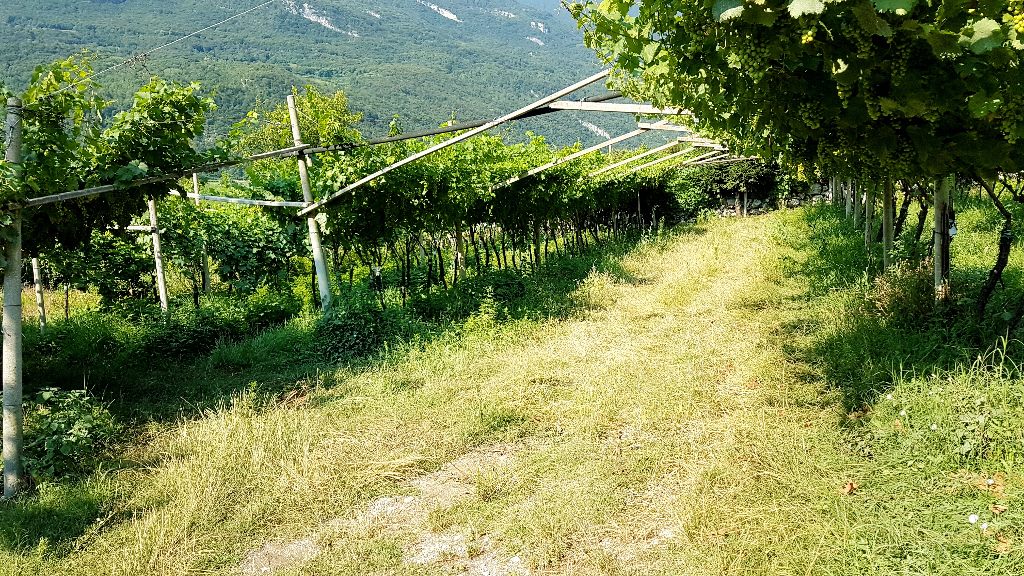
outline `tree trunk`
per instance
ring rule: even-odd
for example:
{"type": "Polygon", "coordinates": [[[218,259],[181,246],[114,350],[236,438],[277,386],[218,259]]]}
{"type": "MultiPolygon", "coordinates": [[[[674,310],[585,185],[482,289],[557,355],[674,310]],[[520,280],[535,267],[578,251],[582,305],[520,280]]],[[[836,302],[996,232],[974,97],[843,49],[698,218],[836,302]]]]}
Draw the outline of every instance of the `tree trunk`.
{"type": "Polygon", "coordinates": [[[440,242],[434,239],[434,246],[435,246],[438,263],[438,274],[442,287],[447,291],[448,286],[444,264],[443,249],[440,242]]]}
{"type": "Polygon", "coordinates": [[[542,259],[541,256],[541,223],[539,218],[533,222],[533,236],[534,266],[535,273],[539,271],[542,259]]]}
{"type": "Polygon", "coordinates": [[[33,278],[38,316],[38,321],[41,333],[45,334],[47,321],[41,266],[40,261],[38,257],[32,258],[33,278]]]}
{"type": "Polygon", "coordinates": [[[919,261],[921,256],[920,251],[920,241],[927,221],[928,211],[928,205],[926,199],[923,197],[919,200],[920,208],[918,215],[918,220],[915,231],[914,240],[914,251],[915,261],[919,261]]]}
{"type": "Polygon", "coordinates": [[[906,221],[908,217],[910,207],[913,200],[913,194],[908,186],[905,190],[904,198],[900,207],[899,213],[896,219],[894,233],[894,238],[899,239],[904,230],[906,221]]]}
{"type": "Polygon", "coordinates": [[[994,188],[986,183],[982,182],[983,187],[1003,217],[1004,221],[1000,234],[998,254],[994,266],[990,271],[980,293],[976,309],[978,321],[983,319],[988,305],[997,285],[1002,281],[1002,275],[1008,263],[1011,249],[1015,239],[1012,214],[1001,201],[994,188]]]}

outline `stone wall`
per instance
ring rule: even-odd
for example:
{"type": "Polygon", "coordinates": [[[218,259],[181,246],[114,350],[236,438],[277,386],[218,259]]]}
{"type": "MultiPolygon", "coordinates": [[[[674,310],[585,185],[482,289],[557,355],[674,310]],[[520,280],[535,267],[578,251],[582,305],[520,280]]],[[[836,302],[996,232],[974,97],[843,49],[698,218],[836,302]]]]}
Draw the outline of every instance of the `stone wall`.
{"type": "MultiPolygon", "coordinates": [[[[816,184],[812,186],[810,192],[803,194],[793,194],[778,200],[764,200],[748,199],[747,214],[752,216],[764,214],[772,210],[783,208],[797,208],[804,205],[813,205],[831,202],[831,193],[827,188],[816,184]]],[[[740,195],[738,207],[735,198],[724,198],[716,212],[721,216],[725,217],[742,216],[743,199],[740,195]]]]}

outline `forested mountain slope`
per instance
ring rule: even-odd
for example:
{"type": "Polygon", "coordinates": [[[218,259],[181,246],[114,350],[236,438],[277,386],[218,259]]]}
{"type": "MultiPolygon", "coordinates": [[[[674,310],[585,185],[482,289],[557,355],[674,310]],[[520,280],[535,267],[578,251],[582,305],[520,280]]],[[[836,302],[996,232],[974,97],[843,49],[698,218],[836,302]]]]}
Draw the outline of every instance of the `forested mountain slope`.
{"type": "MultiPolygon", "coordinates": [[[[350,96],[353,108],[366,112],[367,132],[383,132],[394,114],[400,114],[407,129],[434,126],[455,114],[462,119],[491,118],[594,72],[600,67],[593,54],[582,45],[582,34],[557,0],[502,1],[490,0],[282,0],[151,55],[148,59],[102,76],[107,95],[118,105],[151,73],[182,81],[198,81],[216,93],[220,110],[214,120],[214,131],[222,131],[259,101],[280,101],[292,85],[313,84],[326,89],[344,89],[350,96]]],[[[215,3],[187,0],[164,2],[157,0],[7,0],[0,5],[0,82],[17,89],[24,85],[36,65],[86,50],[92,51],[99,70],[221,20],[259,2],[215,3]]],[[[594,135],[582,125],[585,120],[613,132],[629,123],[627,118],[569,116],[532,122],[528,127],[568,142],[594,135]]]]}

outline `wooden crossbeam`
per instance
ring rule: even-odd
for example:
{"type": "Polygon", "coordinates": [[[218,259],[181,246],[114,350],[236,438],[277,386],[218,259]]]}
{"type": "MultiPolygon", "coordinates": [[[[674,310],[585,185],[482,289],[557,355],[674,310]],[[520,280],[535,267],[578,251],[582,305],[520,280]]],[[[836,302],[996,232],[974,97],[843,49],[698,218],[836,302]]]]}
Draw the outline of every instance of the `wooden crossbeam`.
{"type": "Polygon", "coordinates": [[[647,132],[644,128],[636,130],[610,139],[602,143],[579,151],[532,169],[525,173],[512,178],[496,186],[499,188],[511,185],[525,178],[536,175],[555,167],[564,164],[612,145],[634,138],[647,132]]]}
{"type": "Polygon", "coordinates": [[[679,141],[678,140],[636,155],[602,168],[590,174],[589,177],[595,177],[642,159],[670,149],[678,145],[679,141]]]}
{"type": "MultiPolygon", "coordinates": [[[[630,170],[625,174],[630,174],[670,161],[681,159],[681,157],[690,152],[690,150],[684,150],[655,160],[630,170]]],[[[687,160],[683,165],[693,165],[704,159],[716,156],[721,156],[722,152],[714,151],[687,160]]]]}
{"type": "Polygon", "coordinates": [[[394,170],[473,137],[502,124],[519,118],[532,111],[548,105],[580,89],[604,79],[609,76],[610,70],[603,71],[579,82],[479,127],[454,137],[418,153],[414,154],[369,175],[347,186],[324,199],[309,206],[299,211],[299,215],[307,217],[326,205],[364,185],[394,170]]]}
{"type": "Polygon", "coordinates": [[[643,104],[614,103],[600,102],[566,101],[556,101],[548,105],[548,108],[555,110],[567,110],[601,112],[626,113],[635,114],[664,115],[680,115],[685,113],[685,111],[678,109],[659,108],[651,105],[643,104]]]}
{"type": "Polygon", "coordinates": [[[244,158],[209,164],[187,169],[179,173],[142,178],[125,184],[111,185],[106,185],[29,199],[22,203],[22,207],[35,207],[74,199],[94,196],[130,188],[173,181],[193,173],[202,173],[211,172],[249,162],[267,159],[293,157],[299,154],[309,146],[302,145],[263,153],[244,158]]]}
{"type": "Polygon", "coordinates": [[[686,127],[673,124],[663,123],[638,123],[638,127],[652,130],[682,132],[688,134],[693,134],[692,130],[686,127]]]}
{"type": "Polygon", "coordinates": [[[190,193],[185,193],[178,191],[170,191],[169,195],[186,198],[225,203],[256,206],[271,207],[298,208],[303,208],[309,204],[303,202],[281,201],[273,201],[231,197],[216,196],[190,193]]]}

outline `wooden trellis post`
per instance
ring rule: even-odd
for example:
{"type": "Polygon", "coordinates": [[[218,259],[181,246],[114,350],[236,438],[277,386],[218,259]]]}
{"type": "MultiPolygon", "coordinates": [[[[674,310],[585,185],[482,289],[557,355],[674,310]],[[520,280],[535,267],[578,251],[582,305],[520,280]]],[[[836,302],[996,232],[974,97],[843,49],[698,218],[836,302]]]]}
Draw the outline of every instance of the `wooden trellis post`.
{"type": "MultiPolygon", "coordinates": [[[[3,341],[2,359],[3,433],[3,495],[6,500],[18,496],[22,486],[23,405],[22,390],[22,309],[21,296],[22,252],[21,209],[16,209],[13,214],[10,238],[5,247],[6,266],[4,272],[4,300],[2,321],[3,341]]],[[[18,98],[10,98],[7,102],[6,136],[7,144],[5,158],[8,163],[16,165],[21,163],[22,125],[21,121],[22,103],[18,98]]]]}
{"type": "Polygon", "coordinates": [[[33,279],[35,290],[36,301],[39,319],[39,324],[41,333],[46,333],[46,314],[42,276],[40,260],[37,256],[32,259],[33,279]]]}
{"type": "MultiPolygon", "coordinates": [[[[332,304],[332,297],[329,278],[321,242],[319,226],[315,218],[315,214],[310,214],[307,218],[308,230],[322,310],[326,311],[330,309],[332,304]]],[[[304,201],[310,206],[314,202],[308,173],[307,158],[305,154],[299,153],[297,161],[304,201]]],[[[294,95],[288,95],[287,100],[293,138],[296,146],[302,146],[302,141],[297,110],[294,95]]]]}
{"type": "Polygon", "coordinates": [[[166,314],[169,310],[169,299],[165,275],[160,241],[160,237],[155,197],[151,195],[148,200],[150,221],[154,255],[156,276],[159,298],[162,311],[166,314]]]}

